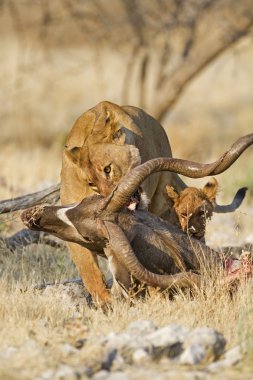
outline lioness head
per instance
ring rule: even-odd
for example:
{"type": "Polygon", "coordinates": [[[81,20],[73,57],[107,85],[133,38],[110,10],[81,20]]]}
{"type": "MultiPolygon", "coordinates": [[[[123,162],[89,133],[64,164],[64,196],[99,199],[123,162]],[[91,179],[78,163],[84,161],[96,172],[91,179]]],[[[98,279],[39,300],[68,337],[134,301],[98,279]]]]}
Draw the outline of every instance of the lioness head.
{"type": "Polygon", "coordinates": [[[178,193],[172,186],[166,186],[165,191],[165,196],[171,204],[170,222],[179,227],[184,231],[189,233],[199,239],[204,238],[206,224],[207,220],[211,218],[214,210],[217,191],[218,187],[217,179],[213,178],[201,189],[193,187],[189,187],[178,193]]]}
{"type": "Polygon", "coordinates": [[[90,189],[104,196],[108,195],[124,175],[133,167],[140,164],[141,160],[139,151],[134,144],[135,142],[133,136],[141,138],[141,132],[130,116],[120,107],[108,102],[102,102],[78,118],[68,137],[65,147],[65,153],[68,158],[68,162],[74,164],[73,169],[78,175],[79,183],[87,184],[90,189]]]}

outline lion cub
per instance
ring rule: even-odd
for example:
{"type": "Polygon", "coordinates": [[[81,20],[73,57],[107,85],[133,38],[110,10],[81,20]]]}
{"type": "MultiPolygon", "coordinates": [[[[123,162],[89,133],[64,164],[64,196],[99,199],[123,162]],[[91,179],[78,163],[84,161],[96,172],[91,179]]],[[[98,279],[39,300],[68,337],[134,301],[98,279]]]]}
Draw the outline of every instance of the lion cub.
{"type": "Polygon", "coordinates": [[[168,221],[198,239],[204,238],[206,225],[207,221],[211,218],[216,204],[216,198],[218,187],[217,179],[213,178],[201,189],[194,187],[188,187],[179,193],[172,187],[168,185],[165,188],[165,198],[169,201],[171,208],[168,221]]]}

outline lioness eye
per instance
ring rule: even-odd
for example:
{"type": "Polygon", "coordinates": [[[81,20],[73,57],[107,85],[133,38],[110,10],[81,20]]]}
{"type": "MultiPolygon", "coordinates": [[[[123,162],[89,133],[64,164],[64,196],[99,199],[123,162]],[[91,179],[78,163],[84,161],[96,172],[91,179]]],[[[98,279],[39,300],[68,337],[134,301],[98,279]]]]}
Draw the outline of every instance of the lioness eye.
{"type": "Polygon", "coordinates": [[[185,218],[187,217],[187,213],[181,213],[181,215],[184,219],[185,218]]]}
{"type": "Polygon", "coordinates": [[[105,167],[104,170],[105,173],[108,174],[111,172],[111,166],[109,165],[105,167]]]}

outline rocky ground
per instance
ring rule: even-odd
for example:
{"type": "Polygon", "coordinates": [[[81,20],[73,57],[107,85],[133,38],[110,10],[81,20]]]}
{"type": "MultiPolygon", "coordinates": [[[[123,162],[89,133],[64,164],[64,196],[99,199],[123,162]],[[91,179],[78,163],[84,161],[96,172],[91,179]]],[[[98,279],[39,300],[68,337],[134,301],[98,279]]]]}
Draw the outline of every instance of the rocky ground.
{"type": "Polygon", "coordinates": [[[77,313],[65,322],[63,327],[67,333],[67,340],[60,342],[57,346],[59,361],[50,366],[50,346],[53,347],[53,342],[45,340],[42,347],[36,336],[39,332],[44,335],[49,323],[46,319],[38,319],[30,333],[30,337],[20,346],[10,346],[0,352],[0,362],[6,366],[13,364],[13,378],[8,371],[5,377],[0,378],[4,380],[22,378],[41,380],[78,380],[83,379],[106,380],[132,380],[153,379],[164,380],[185,379],[189,380],[212,379],[252,379],[251,372],[242,365],[246,353],[245,348],[242,344],[228,349],[226,340],[223,334],[213,328],[207,327],[188,328],[180,324],[168,324],[160,328],[151,320],[137,320],[129,323],[123,331],[119,332],[112,331],[107,334],[89,335],[87,326],[83,324],[80,312],[80,305],[85,303],[85,299],[82,286],[77,283],[55,286],[49,286],[44,290],[38,291],[46,294],[61,295],[63,299],[70,299],[77,313]],[[37,357],[41,366],[41,358],[45,357],[40,370],[35,370],[36,375],[31,377],[33,364],[37,357]],[[24,358],[30,358],[30,365],[24,358]],[[19,371],[21,377],[17,376],[19,371]],[[48,366],[44,365],[48,362],[48,366]]]}
{"type": "MultiPolygon", "coordinates": [[[[148,379],[153,377],[157,379],[169,379],[182,378],[193,379],[208,378],[213,374],[239,363],[242,357],[241,348],[237,346],[225,352],[226,340],[222,334],[213,329],[206,327],[191,330],[179,325],[168,325],[160,329],[150,320],[141,320],[129,324],[126,330],[119,334],[112,332],[105,336],[100,337],[97,342],[90,345],[89,350],[93,349],[97,353],[96,359],[85,367],[80,359],[79,366],[72,366],[61,365],[55,370],[49,370],[41,374],[38,379],[45,380],[69,378],[67,379],[91,378],[95,380],[109,380],[148,379]]],[[[77,340],[75,346],[67,344],[62,346],[62,350],[69,355],[81,356],[81,350],[85,351],[86,341],[77,340]]]]}
{"type": "MultiPolygon", "coordinates": [[[[211,289],[205,294],[200,294],[195,298],[181,295],[173,300],[161,299],[144,301],[140,304],[134,305],[123,303],[116,306],[116,311],[105,313],[89,307],[89,298],[80,281],[32,289],[30,284],[26,290],[21,282],[22,291],[15,299],[12,290],[8,290],[6,298],[2,295],[5,291],[3,285],[0,308],[0,315],[2,315],[0,355],[0,379],[72,380],[77,379],[112,380],[138,380],[155,378],[159,380],[182,379],[206,380],[213,379],[252,379],[252,329],[248,329],[247,323],[252,327],[252,281],[236,295],[230,298],[221,294],[221,290],[211,289]],[[51,307],[56,309],[52,312],[48,312],[51,307]],[[45,310],[39,310],[44,304],[45,310]],[[226,324],[231,325],[226,331],[226,324]],[[233,334],[239,337],[233,339],[233,334]]],[[[207,242],[214,247],[233,245],[239,246],[246,243],[253,243],[252,230],[253,210],[245,208],[231,215],[216,215],[208,226],[207,242]]],[[[19,252],[19,270],[30,272],[25,266],[26,256],[21,257],[19,252]]],[[[60,259],[52,265],[59,265],[60,259]]]]}

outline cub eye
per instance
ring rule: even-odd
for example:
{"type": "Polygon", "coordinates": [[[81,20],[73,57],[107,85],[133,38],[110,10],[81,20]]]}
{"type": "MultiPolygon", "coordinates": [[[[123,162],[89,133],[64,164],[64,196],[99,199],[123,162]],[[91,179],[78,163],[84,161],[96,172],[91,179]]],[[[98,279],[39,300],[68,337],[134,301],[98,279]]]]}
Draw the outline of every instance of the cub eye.
{"type": "Polygon", "coordinates": [[[104,170],[105,173],[108,174],[111,172],[111,166],[109,165],[105,167],[104,170]]]}

